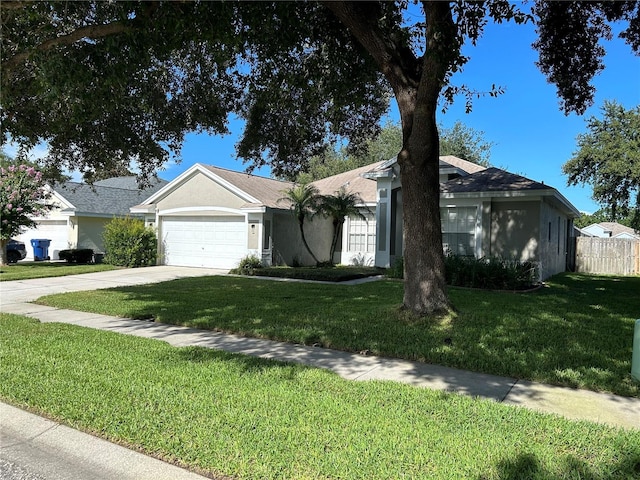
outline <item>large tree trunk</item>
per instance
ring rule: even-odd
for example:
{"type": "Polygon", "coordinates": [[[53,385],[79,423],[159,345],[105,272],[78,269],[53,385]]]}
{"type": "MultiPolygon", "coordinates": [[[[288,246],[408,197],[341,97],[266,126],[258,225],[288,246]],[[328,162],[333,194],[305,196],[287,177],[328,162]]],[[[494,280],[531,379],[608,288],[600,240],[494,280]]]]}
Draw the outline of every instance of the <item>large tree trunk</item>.
{"type": "Polygon", "coordinates": [[[399,161],[402,183],[403,206],[404,258],[404,275],[405,281],[403,306],[417,314],[428,314],[446,311],[450,306],[446,292],[446,288],[439,203],[439,173],[438,138],[434,120],[433,128],[423,134],[414,135],[399,157],[399,161]]]}
{"type": "Polygon", "coordinates": [[[6,248],[9,241],[9,239],[0,239],[0,266],[6,266],[8,263],[7,255],[7,251],[6,248]]]}
{"type": "Polygon", "coordinates": [[[437,104],[441,89],[446,83],[446,75],[461,49],[449,2],[422,1],[426,17],[426,54],[418,59],[399,38],[390,36],[376,26],[382,20],[375,4],[352,2],[326,2],[325,4],[352,33],[375,60],[392,87],[400,112],[403,134],[403,148],[398,157],[403,191],[404,265],[405,284],[403,306],[418,315],[434,314],[450,309],[446,288],[439,208],[439,144],[436,120],[437,104]]]}

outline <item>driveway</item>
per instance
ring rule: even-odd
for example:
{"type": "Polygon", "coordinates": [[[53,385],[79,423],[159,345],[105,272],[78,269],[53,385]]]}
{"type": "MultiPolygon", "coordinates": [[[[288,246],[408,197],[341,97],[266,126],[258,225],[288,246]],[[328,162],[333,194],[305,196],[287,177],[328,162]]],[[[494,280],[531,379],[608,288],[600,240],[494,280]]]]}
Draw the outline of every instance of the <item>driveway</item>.
{"type": "Polygon", "coordinates": [[[180,278],[227,274],[227,270],[204,268],[165,266],[159,266],[114,270],[76,275],[0,282],[0,310],[16,313],[10,305],[33,301],[42,296],[50,294],[101,289],[122,286],[137,285],[162,282],[180,278]]]}

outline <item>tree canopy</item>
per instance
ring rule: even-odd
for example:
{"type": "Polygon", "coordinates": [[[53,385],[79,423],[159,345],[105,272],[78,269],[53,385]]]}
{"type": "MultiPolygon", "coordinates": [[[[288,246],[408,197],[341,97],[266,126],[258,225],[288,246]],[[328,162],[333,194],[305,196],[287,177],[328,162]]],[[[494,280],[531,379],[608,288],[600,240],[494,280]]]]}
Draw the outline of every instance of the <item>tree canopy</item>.
{"type": "MultiPolygon", "coordinates": [[[[632,213],[640,208],[640,106],[628,110],[614,101],[607,101],[602,108],[602,118],[590,117],[587,121],[587,133],[581,134],[577,137],[577,149],[572,158],[563,165],[563,172],[568,175],[569,185],[590,184],[593,188],[593,198],[607,210],[610,221],[617,221],[625,217],[635,217],[632,213]]],[[[640,224],[633,227],[640,230],[640,224]]]]}
{"type": "Polygon", "coordinates": [[[3,29],[0,96],[2,140],[13,139],[26,148],[44,141],[50,146],[48,162],[90,173],[136,163],[142,174],[150,175],[172,156],[178,156],[186,132],[199,131],[221,134],[227,131],[229,113],[247,121],[236,151],[251,166],[269,163],[276,176],[304,171],[309,158],[319,154],[338,139],[354,150],[379,131],[379,122],[393,94],[399,107],[403,143],[398,155],[404,206],[405,307],[420,315],[448,309],[440,224],[438,171],[439,141],[436,118],[442,99],[450,103],[460,94],[470,99],[476,94],[471,87],[451,83],[452,74],[461,70],[468,59],[461,52],[462,44],[478,42],[487,22],[536,22],[538,36],[539,68],[557,87],[563,111],[582,113],[593,101],[592,77],[603,68],[604,51],[598,40],[611,37],[610,21],[627,21],[621,36],[637,53],[640,49],[640,3],[632,1],[608,2],[533,2],[522,6],[503,0],[480,1],[362,2],[49,2],[2,1],[0,10],[3,29]]]}

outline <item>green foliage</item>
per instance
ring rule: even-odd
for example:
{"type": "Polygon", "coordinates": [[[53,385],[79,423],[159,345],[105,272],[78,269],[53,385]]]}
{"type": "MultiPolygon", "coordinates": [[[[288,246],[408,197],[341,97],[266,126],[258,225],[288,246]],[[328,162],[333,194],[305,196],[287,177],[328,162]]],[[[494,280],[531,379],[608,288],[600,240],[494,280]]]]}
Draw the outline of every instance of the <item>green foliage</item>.
{"type": "Polygon", "coordinates": [[[380,274],[381,270],[375,267],[359,266],[343,266],[325,265],[327,266],[307,267],[266,267],[254,272],[255,275],[279,278],[286,278],[315,281],[338,282],[360,279],[380,274]]]}
{"type": "Polygon", "coordinates": [[[257,255],[253,254],[249,254],[241,259],[236,269],[232,269],[230,273],[245,275],[253,275],[256,269],[259,269],[263,267],[261,259],[257,255]]]}
{"type": "Polygon", "coordinates": [[[470,257],[446,255],[445,262],[447,285],[494,290],[521,290],[531,288],[539,284],[539,274],[537,265],[532,262],[524,262],[513,260],[507,260],[499,258],[485,258],[477,259],[470,257]]]}
{"type": "Polygon", "coordinates": [[[357,217],[366,220],[366,218],[361,211],[363,202],[358,193],[349,192],[344,186],[332,194],[320,196],[318,208],[318,213],[332,219],[333,235],[329,255],[329,263],[331,266],[334,262],[334,255],[346,217],[357,217]]]}
{"type": "Polygon", "coordinates": [[[397,257],[392,267],[388,270],[387,275],[391,278],[402,279],[404,276],[404,261],[403,257],[397,257]]]}
{"type": "Polygon", "coordinates": [[[305,221],[312,218],[318,212],[321,197],[317,188],[310,184],[298,184],[282,192],[285,196],[278,200],[279,203],[287,203],[291,212],[295,218],[298,224],[299,230],[303,244],[317,265],[319,261],[311,249],[306,239],[304,228],[305,221]]]}
{"type": "MultiPolygon", "coordinates": [[[[539,274],[537,265],[532,262],[523,262],[498,258],[484,258],[478,259],[454,255],[445,255],[445,264],[446,280],[448,285],[491,290],[520,290],[532,288],[539,283],[539,274]]],[[[387,272],[387,276],[391,278],[404,278],[404,266],[403,257],[399,257],[387,272]]]]}
{"type": "Polygon", "coordinates": [[[397,156],[402,147],[402,131],[399,124],[388,121],[382,128],[379,134],[374,138],[365,142],[364,146],[353,153],[344,147],[338,148],[335,144],[320,155],[311,158],[305,170],[292,177],[286,177],[291,180],[303,183],[307,183],[342,173],[380,161],[388,160],[397,156]]]}
{"type": "MultiPolygon", "coordinates": [[[[344,147],[338,149],[335,145],[318,156],[312,157],[305,170],[292,177],[285,177],[291,180],[303,183],[311,182],[381,161],[395,159],[402,148],[402,129],[400,124],[388,121],[382,128],[379,135],[365,143],[363,147],[355,152],[350,152],[344,147]]],[[[457,120],[451,128],[439,127],[440,143],[440,155],[452,155],[485,166],[489,166],[490,158],[490,150],[494,143],[484,140],[484,132],[466,126],[457,120]]]]}
{"type": "Polygon", "coordinates": [[[445,128],[440,125],[440,155],[452,155],[463,159],[486,167],[490,166],[490,151],[494,143],[488,142],[484,139],[484,132],[475,130],[467,126],[457,120],[451,128],[445,128]]]}
{"type": "Polygon", "coordinates": [[[72,264],[57,262],[27,262],[15,264],[10,267],[4,267],[0,269],[0,281],[6,281],[23,280],[35,278],[46,278],[97,272],[113,270],[118,267],[102,264],[72,264]]]}
{"type": "MultiPolygon", "coordinates": [[[[319,155],[336,141],[344,141],[352,152],[379,131],[379,120],[386,111],[393,91],[403,120],[401,172],[415,171],[402,187],[426,193],[430,202],[437,202],[438,191],[435,171],[425,168],[438,162],[436,111],[460,94],[466,96],[468,110],[472,99],[482,94],[463,84],[452,85],[452,75],[462,70],[469,58],[461,52],[464,44],[478,42],[488,21],[537,22],[540,39],[535,45],[541,55],[538,65],[559,90],[565,111],[582,112],[593,100],[592,78],[602,66],[604,51],[598,40],[610,37],[609,21],[628,22],[621,35],[637,52],[640,48],[639,6],[637,2],[534,2],[529,13],[513,2],[421,2],[421,14],[412,15],[410,2],[2,2],[1,134],[3,142],[11,138],[27,149],[43,141],[49,144],[48,162],[87,173],[128,165],[130,159],[136,159],[141,175],[147,177],[173,156],[178,156],[187,132],[227,133],[228,120],[233,114],[245,121],[245,129],[236,147],[237,155],[254,167],[269,163],[275,176],[296,175],[314,155],[319,155]]],[[[442,261],[428,261],[441,254],[439,241],[430,241],[426,232],[439,230],[437,215],[421,216],[421,206],[409,201],[404,205],[405,222],[415,227],[405,246],[413,263],[425,265],[424,276],[407,279],[405,300],[415,313],[434,312],[448,307],[442,281],[428,281],[443,278],[442,261]]],[[[493,86],[488,95],[497,96],[503,89],[493,86]]]]}
{"type": "Polygon", "coordinates": [[[91,249],[67,249],[59,252],[59,258],[69,263],[73,263],[84,264],[91,263],[93,260],[94,251],[91,249]]]}
{"type": "Polygon", "coordinates": [[[70,4],[26,3],[2,8],[3,48],[0,98],[2,106],[2,134],[29,148],[43,140],[49,142],[48,162],[85,172],[88,181],[101,171],[123,171],[134,158],[143,176],[150,174],[172,157],[179,157],[185,134],[196,130],[216,134],[228,133],[228,117],[233,113],[245,121],[245,131],[237,145],[238,155],[260,166],[268,155],[274,172],[295,171],[313,155],[321,152],[330,141],[342,137],[359,143],[379,130],[377,121],[389,106],[388,90],[371,58],[351,39],[351,35],[324,6],[310,2],[276,2],[256,4],[249,2],[208,2],[152,3],[87,1],[70,4]]]}
{"type": "Polygon", "coordinates": [[[602,111],[602,118],[590,117],[587,122],[588,133],[582,134],[577,137],[578,150],[574,153],[572,158],[563,165],[563,172],[569,176],[568,185],[589,184],[593,186],[593,198],[602,205],[609,215],[610,221],[616,221],[629,215],[633,219],[634,209],[640,208],[640,106],[628,110],[614,101],[605,101],[602,111]]]}
{"type": "Polygon", "coordinates": [[[587,214],[583,213],[580,217],[574,220],[574,225],[579,228],[583,228],[595,223],[610,222],[616,222],[622,225],[640,230],[640,223],[638,223],[638,218],[640,215],[640,208],[636,208],[630,209],[627,215],[622,218],[619,214],[617,219],[614,220],[610,209],[605,207],[598,210],[592,214],[587,214]]]}
{"type": "Polygon", "coordinates": [[[50,194],[47,191],[40,171],[30,165],[10,163],[6,167],[0,167],[0,236],[1,240],[6,240],[37,224],[32,217],[44,216],[49,209],[45,203],[50,194]]]}
{"type": "Polygon", "coordinates": [[[115,218],[108,223],[105,227],[103,236],[106,253],[104,259],[105,263],[121,266],[132,267],[150,266],[156,264],[157,250],[157,238],[155,232],[152,228],[147,228],[142,220],[127,217],[125,218],[115,218]]]}

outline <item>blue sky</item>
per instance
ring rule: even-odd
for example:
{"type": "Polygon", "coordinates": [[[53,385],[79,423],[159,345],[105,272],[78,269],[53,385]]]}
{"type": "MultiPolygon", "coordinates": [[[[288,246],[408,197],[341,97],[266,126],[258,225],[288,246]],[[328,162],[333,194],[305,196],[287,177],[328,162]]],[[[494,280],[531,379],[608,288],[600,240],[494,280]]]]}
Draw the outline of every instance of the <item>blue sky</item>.
{"type": "MultiPolygon", "coordinates": [[[[630,47],[618,38],[602,42],[606,49],[605,68],[593,81],[596,91],[594,104],[582,117],[574,114],[566,116],[560,111],[555,86],[547,83],[545,78],[535,65],[537,54],[530,46],[535,39],[534,26],[509,24],[489,25],[476,47],[466,46],[464,53],[472,58],[462,71],[453,78],[454,83],[466,85],[479,91],[488,91],[493,83],[505,88],[505,93],[497,98],[487,97],[474,100],[472,113],[466,114],[464,98],[460,98],[445,114],[440,114],[438,121],[448,128],[458,120],[476,130],[484,132],[484,138],[495,144],[491,151],[491,163],[496,166],[555,187],[581,211],[592,213],[600,207],[591,199],[591,187],[567,187],[561,168],[576,149],[576,135],[586,132],[586,119],[592,116],[600,116],[600,108],[605,100],[615,100],[628,109],[640,105],[640,58],[633,55],[630,47]]],[[[172,165],[159,174],[169,181],[197,162],[243,171],[247,166],[235,158],[234,147],[243,124],[234,120],[230,124],[231,134],[224,137],[192,134],[188,136],[182,151],[182,162],[178,165],[172,165]]],[[[389,114],[390,119],[398,121],[397,109],[394,104],[389,114]]],[[[269,176],[269,168],[263,168],[253,173],[269,176]]]]}

